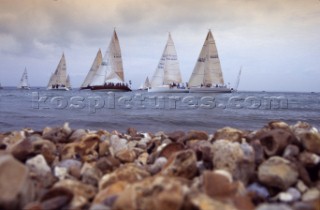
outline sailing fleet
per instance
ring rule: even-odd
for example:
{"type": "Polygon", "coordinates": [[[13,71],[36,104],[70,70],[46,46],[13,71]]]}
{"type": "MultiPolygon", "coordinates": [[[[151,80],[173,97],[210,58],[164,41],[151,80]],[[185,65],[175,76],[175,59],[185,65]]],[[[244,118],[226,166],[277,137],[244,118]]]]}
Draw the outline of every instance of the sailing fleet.
{"type": "MultiPolygon", "coordinates": [[[[228,93],[235,91],[238,87],[241,73],[241,68],[236,83],[235,90],[225,85],[219,57],[215,41],[212,34],[211,30],[209,30],[195,65],[192,73],[188,82],[184,83],[182,79],[178,57],[172,37],[169,32],[168,38],[162,54],[150,81],[147,76],[144,82],[138,89],[149,92],[174,93],[228,93]]],[[[93,61],[92,65],[85,78],[79,90],[106,91],[120,91],[122,92],[131,91],[130,86],[126,83],[125,78],[122,58],[120,45],[117,33],[114,30],[107,49],[103,56],[101,50],[99,49],[93,61]]],[[[63,52],[57,67],[50,77],[47,87],[48,90],[62,90],[67,91],[71,89],[70,77],[67,72],[66,59],[63,52]]],[[[19,89],[30,89],[28,81],[27,69],[25,68],[18,86],[19,89]]]]}

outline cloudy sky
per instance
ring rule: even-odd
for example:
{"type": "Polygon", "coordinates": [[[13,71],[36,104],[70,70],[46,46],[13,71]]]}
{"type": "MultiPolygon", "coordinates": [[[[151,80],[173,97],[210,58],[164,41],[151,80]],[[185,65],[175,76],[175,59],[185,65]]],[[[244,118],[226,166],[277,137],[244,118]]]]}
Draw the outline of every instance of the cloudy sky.
{"type": "Polygon", "coordinates": [[[217,46],[225,81],[233,86],[241,65],[243,69],[239,89],[243,90],[290,91],[320,91],[320,0],[314,0],[130,0],[0,0],[0,81],[3,86],[16,86],[25,67],[27,67],[31,86],[45,86],[48,82],[50,75],[55,70],[63,51],[67,60],[67,70],[70,75],[73,87],[79,87],[91,66],[94,58],[99,48],[104,52],[108,46],[114,27],[116,27],[121,46],[126,80],[132,80],[134,87],[138,87],[147,76],[151,77],[158,63],[170,31],[176,48],[184,81],[188,81],[209,28],[212,30],[217,46]]]}

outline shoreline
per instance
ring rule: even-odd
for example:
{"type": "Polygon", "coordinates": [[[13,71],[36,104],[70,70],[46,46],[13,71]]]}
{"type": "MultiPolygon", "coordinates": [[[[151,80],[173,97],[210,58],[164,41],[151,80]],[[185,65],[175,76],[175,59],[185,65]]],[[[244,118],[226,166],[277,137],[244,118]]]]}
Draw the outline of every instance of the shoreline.
{"type": "Polygon", "coordinates": [[[4,193],[0,197],[0,209],[89,209],[93,210],[114,209],[185,209],[189,210],[198,209],[202,210],[213,209],[256,209],[260,210],[269,209],[319,209],[320,203],[320,134],[316,127],[304,122],[289,124],[279,121],[271,121],[261,128],[254,130],[244,130],[228,127],[222,127],[213,133],[197,130],[165,132],[161,131],[140,133],[135,128],[128,128],[125,133],[104,130],[72,129],[67,122],[62,127],[45,127],[41,130],[23,129],[19,131],[0,132],[0,191],[4,193]]]}

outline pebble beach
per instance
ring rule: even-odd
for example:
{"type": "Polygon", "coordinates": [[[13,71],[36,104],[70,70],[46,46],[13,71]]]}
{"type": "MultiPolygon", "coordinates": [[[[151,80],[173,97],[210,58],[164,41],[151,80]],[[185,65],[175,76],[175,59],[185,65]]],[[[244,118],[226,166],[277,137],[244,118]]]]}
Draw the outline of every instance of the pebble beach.
{"type": "Polygon", "coordinates": [[[292,125],[281,121],[273,121],[256,130],[246,130],[229,127],[223,127],[212,133],[199,130],[143,133],[129,127],[125,133],[109,130],[74,129],[67,123],[58,127],[45,127],[41,130],[26,129],[0,133],[0,209],[46,210],[53,209],[128,210],[218,210],[222,209],[233,210],[320,210],[320,134],[317,128],[308,123],[300,121],[292,125]]]}

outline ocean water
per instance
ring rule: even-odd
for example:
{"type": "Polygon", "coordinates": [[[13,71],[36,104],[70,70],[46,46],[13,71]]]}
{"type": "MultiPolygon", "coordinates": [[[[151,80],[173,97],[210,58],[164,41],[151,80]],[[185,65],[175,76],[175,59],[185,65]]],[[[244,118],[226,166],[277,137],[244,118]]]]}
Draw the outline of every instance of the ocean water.
{"type": "Polygon", "coordinates": [[[14,88],[0,89],[0,132],[29,128],[40,130],[47,126],[61,126],[65,122],[69,122],[71,128],[99,129],[114,130],[125,132],[129,127],[133,127],[142,132],[149,132],[183,130],[202,130],[212,133],[216,130],[225,126],[229,126],[242,129],[252,130],[261,128],[270,121],[279,120],[292,124],[298,121],[305,121],[320,129],[320,93],[269,92],[238,92],[226,94],[198,94],[182,93],[168,94],[160,93],[154,94],[143,91],[134,91],[125,93],[95,92],[89,90],[49,91],[42,88],[34,88],[30,90],[18,90],[14,88]]]}

